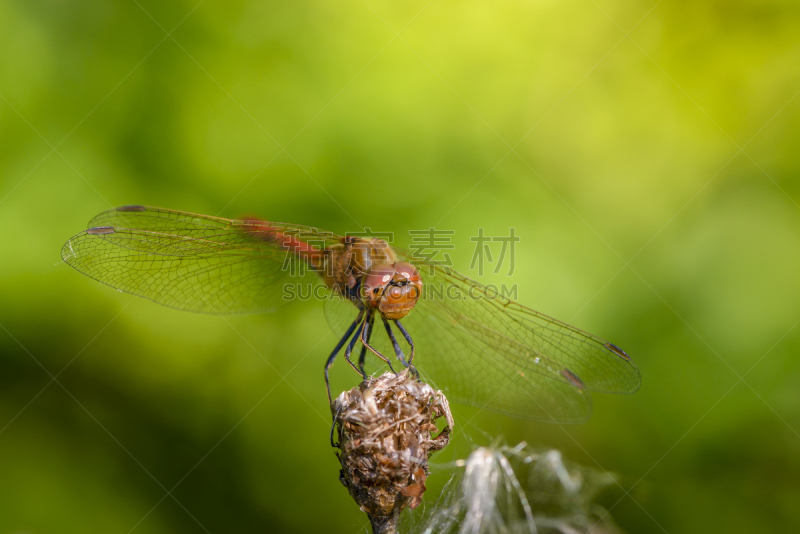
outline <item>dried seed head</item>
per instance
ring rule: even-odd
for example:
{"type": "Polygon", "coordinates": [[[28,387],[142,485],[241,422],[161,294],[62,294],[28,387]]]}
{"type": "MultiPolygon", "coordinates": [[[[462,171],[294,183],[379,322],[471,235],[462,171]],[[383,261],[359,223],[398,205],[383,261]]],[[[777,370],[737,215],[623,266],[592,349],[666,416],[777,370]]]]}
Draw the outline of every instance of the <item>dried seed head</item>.
{"type": "Polygon", "coordinates": [[[406,507],[417,508],[425,491],[429,456],[447,445],[454,425],[447,401],[441,391],[435,391],[431,386],[413,379],[407,370],[399,374],[386,373],[380,377],[369,379],[356,388],[342,393],[333,403],[336,433],[338,437],[337,455],[341,463],[340,479],[361,508],[371,519],[374,532],[393,532],[398,515],[406,507]],[[446,425],[440,433],[435,421],[443,416],[446,425]]]}
{"type": "Polygon", "coordinates": [[[534,451],[523,442],[512,448],[505,446],[480,447],[474,450],[466,460],[458,460],[454,465],[459,468],[438,498],[436,506],[427,510],[427,516],[410,528],[408,532],[430,534],[618,534],[619,530],[606,510],[594,502],[597,492],[616,481],[614,475],[563,461],[560,451],[554,450],[534,451]]]}

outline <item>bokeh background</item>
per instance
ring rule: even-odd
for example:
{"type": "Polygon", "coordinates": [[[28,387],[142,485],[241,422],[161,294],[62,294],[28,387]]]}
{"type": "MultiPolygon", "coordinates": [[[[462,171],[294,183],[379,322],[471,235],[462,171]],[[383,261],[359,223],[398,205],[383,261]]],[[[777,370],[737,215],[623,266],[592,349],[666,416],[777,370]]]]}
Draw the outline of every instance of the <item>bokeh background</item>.
{"type": "MultiPolygon", "coordinates": [[[[800,204],[800,37],[800,4],[790,0],[562,0],[487,2],[442,0],[306,2],[113,0],[109,1],[0,0],[0,532],[52,533],[105,532],[365,532],[367,521],[338,481],[338,464],[329,445],[322,363],[334,342],[319,302],[299,302],[271,315],[222,318],[177,312],[95,283],[60,262],[60,246],[98,213],[115,205],[139,203],[231,217],[249,213],[344,232],[365,228],[395,232],[397,244],[409,244],[408,231],[431,228],[454,230],[452,260],[467,275],[478,227],[490,235],[519,234],[514,275],[486,273],[481,282],[518,284],[520,302],[612,340],[632,355],[642,372],[643,386],[634,396],[595,396],[595,416],[584,425],[564,426],[518,420],[456,405],[458,439],[434,460],[444,465],[493,440],[560,448],[569,460],[620,474],[620,484],[599,499],[625,532],[784,532],[800,529],[800,327],[800,204]]],[[[333,368],[336,389],[355,386],[357,377],[342,363],[333,368]]],[[[443,468],[430,476],[429,506],[448,475],[443,468]]]]}

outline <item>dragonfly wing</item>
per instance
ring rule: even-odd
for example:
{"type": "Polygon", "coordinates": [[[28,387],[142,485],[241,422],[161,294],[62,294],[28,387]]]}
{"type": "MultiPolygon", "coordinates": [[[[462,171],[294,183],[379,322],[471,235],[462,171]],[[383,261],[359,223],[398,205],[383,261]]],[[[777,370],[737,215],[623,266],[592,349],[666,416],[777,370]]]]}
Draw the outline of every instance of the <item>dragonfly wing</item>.
{"type": "Polygon", "coordinates": [[[266,240],[273,232],[282,232],[296,237],[321,249],[340,242],[341,237],[331,232],[327,232],[316,228],[301,225],[262,221],[254,218],[246,219],[227,219],[219,217],[146,206],[130,205],[111,209],[97,215],[89,223],[88,228],[107,226],[138,229],[196,238],[205,235],[213,236],[221,231],[240,230],[253,236],[261,235],[261,239],[266,240]]]}
{"type": "Polygon", "coordinates": [[[527,308],[444,266],[416,258],[406,251],[396,250],[398,256],[417,265],[424,282],[423,294],[412,312],[402,322],[414,339],[419,353],[418,368],[461,401],[522,417],[569,422],[585,420],[591,411],[590,391],[613,393],[628,393],[637,390],[640,382],[638,369],[622,350],[599,338],[527,308]]]}
{"type": "Polygon", "coordinates": [[[358,314],[358,309],[354,303],[340,296],[332,290],[323,305],[323,308],[326,320],[332,331],[340,338],[345,333],[358,314]]]}
{"type": "Polygon", "coordinates": [[[503,310],[513,321],[509,328],[515,335],[525,338],[542,352],[551,355],[578,374],[589,389],[594,392],[616,394],[627,394],[636,392],[640,388],[641,380],[639,371],[635,364],[623,350],[610,342],[530,309],[512,301],[508,301],[503,305],[503,310]]]}
{"type": "Polygon", "coordinates": [[[307,262],[286,249],[282,241],[274,239],[275,235],[299,235],[306,228],[258,221],[237,221],[136,206],[137,212],[124,207],[99,215],[91,224],[102,223],[71,238],[61,250],[64,261],[88,276],[122,291],[144,297],[160,304],[182,310],[215,314],[249,313],[275,310],[289,302],[285,290],[287,284],[316,282],[316,275],[309,275],[307,262]]]}
{"type": "Polygon", "coordinates": [[[223,218],[148,206],[130,205],[110,209],[99,214],[90,220],[88,228],[107,226],[129,228],[156,231],[161,230],[176,234],[186,233],[188,235],[194,235],[199,230],[228,229],[238,221],[223,218]]]}
{"type": "Polygon", "coordinates": [[[463,318],[452,314],[452,307],[426,302],[418,314],[416,308],[401,322],[413,338],[418,356],[414,362],[424,379],[444,391],[451,400],[523,418],[572,423],[582,422],[590,417],[592,405],[591,396],[588,390],[559,369],[540,358],[538,362],[530,349],[494,336],[483,335],[463,318]]]}
{"type": "MultiPolygon", "coordinates": [[[[448,308],[430,302],[420,303],[408,316],[400,321],[413,338],[418,351],[414,363],[426,382],[444,391],[450,400],[525,418],[566,422],[580,422],[588,419],[591,412],[591,397],[588,391],[562,381],[545,379],[535,373],[542,369],[531,369],[533,360],[525,357],[524,347],[506,342],[503,351],[498,352],[499,345],[488,336],[476,335],[475,326],[466,321],[456,321],[448,308]]],[[[325,302],[326,318],[337,336],[342,336],[358,314],[352,303],[340,298],[332,298],[325,302]]],[[[381,316],[376,315],[370,344],[382,354],[394,360],[395,352],[387,334],[381,316]]],[[[389,369],[369,352],[366,361],[367,373],[380,373],[389,369]]],[[[409,349],[399,331],[394,327],[394,335],[407,357],[409,349]]],[[[394,363],[394,369],[399,370],[398,363],[394,363]]],[[[355,354],[360,353],[360,343],[355,354]]]]}

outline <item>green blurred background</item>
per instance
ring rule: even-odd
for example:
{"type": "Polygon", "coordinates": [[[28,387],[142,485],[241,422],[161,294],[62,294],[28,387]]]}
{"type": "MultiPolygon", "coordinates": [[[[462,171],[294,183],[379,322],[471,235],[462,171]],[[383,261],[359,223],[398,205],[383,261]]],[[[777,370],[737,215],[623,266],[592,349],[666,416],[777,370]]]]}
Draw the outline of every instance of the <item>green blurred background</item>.
{"type": "MultiPolygon", "coordinates": [[[[569,460],[619,473],[621,485],[601,497],[625,532],[784,532],[800,529],[800,379],[799,180],[800,3],[788,0],[709,1],[549,0],[490,2],[440,0],[311,2],[78,1],[0,0],[0,533],[122,532],[365,532],[367,521],[338,481],[338,464],[330,447],[322,364],[334,341],[319,302],[296,303],[277,314],[225,318],[177,312],[97,284],[60,262],[59,247],[94,215],[115,205],[139,203],[231,217],[249,213],[344,232],[366,227],[395,232],[399,245],[409,244],[408,230],[433,228],[455,230],[453,263],[468,275],[474,234],[505,235],[512,226],[520,237],[514,276],[487,274],[483,283],[518,283],[520,302],[616,342],[634,357],[644,381],[635,396],[595,396],[595,416],[585,425],[558,427],[454,406],[462,434],[434,460],[444,464],[495,438],[561,448],[569,460]]],[[[333,371],[336,389],[354,386],[358,377],[341,362],[333,371]]],[[[434,469],[426,502],[430,505],[447,476],[434,469]]]]}

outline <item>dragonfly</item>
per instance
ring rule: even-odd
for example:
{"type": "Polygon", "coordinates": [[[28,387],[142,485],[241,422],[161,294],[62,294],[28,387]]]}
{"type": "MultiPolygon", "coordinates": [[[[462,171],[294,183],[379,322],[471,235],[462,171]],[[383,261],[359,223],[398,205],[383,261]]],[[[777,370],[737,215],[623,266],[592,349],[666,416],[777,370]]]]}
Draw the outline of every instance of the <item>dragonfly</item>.
{"type": "Polygon", "coordinates": [[[70,238],[61,249],[62,259],[83,274],[112,287],[176,309],[209,314],[237,314],[275,311],[294,299],[303,284],[323,289],[326,317],[341,337],[325,363],[324,374],[330,402],[329,370],[344,348],[344,359],[366,380],[367,355],[375,356],[393,371],[391,355],[413,375],[441,389],[450,400],[517,417],[563,423],[587,421],[592,411],[591,392],[619,394],[636,392],[640,385],[640,373],[631,358],[618,346],[518,303],[436,261],[418,257],[377,237],[343,236],[308,226],[265,221],[257,218],[231,219],[131,204],[106,211],[91,219],[87,229],[70,238]]]}

